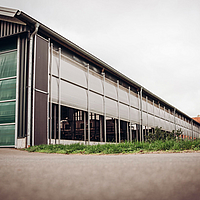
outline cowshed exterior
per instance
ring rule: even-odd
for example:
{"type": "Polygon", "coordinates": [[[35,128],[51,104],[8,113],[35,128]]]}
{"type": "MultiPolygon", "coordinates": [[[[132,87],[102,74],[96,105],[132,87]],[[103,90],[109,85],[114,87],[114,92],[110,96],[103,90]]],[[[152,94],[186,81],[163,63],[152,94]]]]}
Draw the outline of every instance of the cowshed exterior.
{"type": "Polygon", "coordinates": [[[90,144],[96,143],[132,141],[135,140],[144,141],[149,132],[153,132],[156,126],[161,127],[164,131],[169,131],[181,129],[183,138],[199,138],[200,132],[200,124],[196,121],[149,91],[102,61],[23,12],[18,10],[0,7],[0,146],[7,146],[19,148],[42,144],[68,144],[76,142],[90,144]]]}

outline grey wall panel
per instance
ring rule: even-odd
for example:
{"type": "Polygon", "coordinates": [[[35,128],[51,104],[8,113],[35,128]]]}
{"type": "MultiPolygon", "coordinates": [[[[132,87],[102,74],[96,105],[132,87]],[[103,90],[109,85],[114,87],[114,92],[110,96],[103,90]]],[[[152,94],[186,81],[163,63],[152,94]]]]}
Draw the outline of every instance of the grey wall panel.
{"type": "Polygon", "coordinates": [[[142,100],[142,109],[143,111],[147,111],[147,104],[146,100],[142,100]]]}
{"type": "Polygon", "coordinates": [[[90,111],[93,112],[100,114],[104,115],[102,114],[104,113],[103,104],[103,98],[102,96],[97,94],[90,91],[89,96],[90,94],[89,100],[90,98],[90,111]]]}
{"type": "Polygon", "coordinates": [[[147,126],[148,122],[147,124],[147,113],[143,112],[142,115],[143,122],[142,120],[142,122],[143,126],[147,126]]]}
{"type": "Polygon", "coordinates": [[[47,94],[44,94],[36,91],[35,94],[35,104],[34,124],[34,145],[45,144],[47,144],[47,98],[48,98],[47,94]]]}
{"type": "Polygon", "coordinates": [[[153,105],[149,103],[148,102],[147,108],[148,106],[148,113],[154,114],[153,109],[153,105]]]}
{"type": "Polygon", "coordinates": [[[129,91],[124,88],[124,90],[120,85],[119,90],[119,101],[120,101],[128,105],[129,105],[129,101],[128,94],[129,96],[129,91]]]}
{"type": "MultiPolygon", "coordinates": [[[[52,98],[53,102],[58,102],[58,94],[59,88],[58,90],[59,80],[57,78],[53,77],[52,78],[52,98]]],[[[61,93],[64,92],[63,90],[61,93]]]]}
{"type": "Polygon", "coordinates": [[[148,126],[153,127],[154,127],[154,116],[150,114],[148,114],[148,126]]]}
{"type": "Polygon", "coordinates": [[[52,74],[58,76],[59,72],[59,53],[55,51],[53,51],[53,59],[52,70],[52,74]]]}
{"type": "Polygon", "coordinates": [[[129,107],[128,106],[121,103],[119,103],[120,113],[120,119],[122,119],[126,121],[129,121],[129,107]]]}
{"type": "Polygon", "coordinates": [[[131,106],[133,106],[137,108],[139,108],[139,102],[138,97],[137,97],[131,92],[130,98],[131,102],[131,106]]]}
{"type": "Polygon", "coordinates": [[[131,107],[130,110],[130,116],[131,122],[139,124],[140,120],[140,114],[139,116],[140,112],[136,109],[131,107]]]}
{"type": "Polygon", "coordinates": [[[113,83],[110,81],[106,80],[105,83],[105,95],[109,97],[113,98],[117,100],[117,83],[116,85],[113,81],[113,83]]]}
{"type": "Polygon", "coordinates": [[[169,120],[170,121],[171,120],[170,115],[168,112],[165,112],[165,119],[169,120]]]}
{"type": "Polygon", "coordinates": [[[160,116],[159,109],[158,107],[154,106],[154,111],[155,115],[159,117],[160,116]]]}
{"type": "Polygon", "coordinates": [[[118,111],[117,102],[107,98],[105,99],[106,109],[106,115],[109,116],[113,117],[118,118],[118,111]]]}
{"type": "Polygon", "coordinates": [[[61,80],[61,104],[68,106],[77,108],[81,110],[87,110],[87,91],[84,89],[77,86],[61,80]]]}
{"type": "Polygon", "coordinates": [[[35,86],[37,89],[42,90],[46,92],[48,91],[48,41],[45,40],[38,36],[36,38],[36,55],[35,72],[35,86]]]}
{"type": "Polygon", "coordinates": [[[103,94],[103,77],[100,75],[93,75],[95,74],[90,72],[90,79],[89,77],[90,83],[90,89],[97,92],[101,94],[103,94]]]}
{"type": "Polygon", "coordinates": [[[160,109],[160,117],[163,118],[165,117],[165,114],[164,110],[160,109]]]}
{"type": "Polygon", "coordinates": [[[87,77],[86,68],[72,60],[69,59],[64,56],[62,56],[61,63],[61,78],[65,79],[81,86],[86,87],[87,87],[87,77]]]}
{"type": "Polygon", "coordinates": [[[160,118],[156,117],[155,118],[155,128],[156,126],[160,127],[160,118]]]}

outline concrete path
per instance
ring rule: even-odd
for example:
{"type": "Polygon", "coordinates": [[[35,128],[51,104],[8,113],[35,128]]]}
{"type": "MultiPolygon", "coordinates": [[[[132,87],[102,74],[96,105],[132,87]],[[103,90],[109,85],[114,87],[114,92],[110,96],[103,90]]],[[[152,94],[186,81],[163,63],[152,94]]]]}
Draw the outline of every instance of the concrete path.
{"type": "Polygon", "coordinates": [[[64,155],[52,154],[30,153],[13,149],[4,149],[0,148],[0,199],[3,200],[48,200],[66,199],[83,200],[97,199],[128,200],[134,199],[139,200],[200,200],[200,153],[164,154],[120,155],[96,155],[64,155]]]}

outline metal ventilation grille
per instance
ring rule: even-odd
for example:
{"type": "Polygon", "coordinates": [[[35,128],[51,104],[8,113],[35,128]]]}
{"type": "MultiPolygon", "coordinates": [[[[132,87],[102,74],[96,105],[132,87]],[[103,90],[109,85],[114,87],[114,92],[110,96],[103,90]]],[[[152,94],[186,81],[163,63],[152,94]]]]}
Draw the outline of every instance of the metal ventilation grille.
{"type": "Polygon", "coordinates": [[[26,31],[26,26],[24,25],[14,23],[3,21],[0,20],[0,37],[8,36],[10,35],[24,31],[26,31]]]}

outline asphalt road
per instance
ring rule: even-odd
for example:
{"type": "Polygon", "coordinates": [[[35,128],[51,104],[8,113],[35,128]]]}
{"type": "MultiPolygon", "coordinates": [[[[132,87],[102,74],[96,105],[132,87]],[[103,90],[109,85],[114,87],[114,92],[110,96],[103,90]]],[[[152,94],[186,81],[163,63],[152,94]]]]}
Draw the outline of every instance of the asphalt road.
{"type": "Polygon", "coordinates": [[[65,199],[83,200],[98,199],[129,200],[134,199],[139,200],[143,199],[152,200],[200,200],[200,153],[149,154],[133,155],[65,155],[52,154],[30,153],[13,149],[0,149],[0,200],[35,200],[46,199],[50,200],[65,199]]]}

